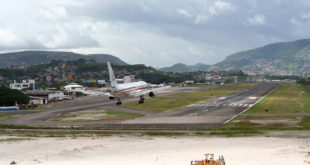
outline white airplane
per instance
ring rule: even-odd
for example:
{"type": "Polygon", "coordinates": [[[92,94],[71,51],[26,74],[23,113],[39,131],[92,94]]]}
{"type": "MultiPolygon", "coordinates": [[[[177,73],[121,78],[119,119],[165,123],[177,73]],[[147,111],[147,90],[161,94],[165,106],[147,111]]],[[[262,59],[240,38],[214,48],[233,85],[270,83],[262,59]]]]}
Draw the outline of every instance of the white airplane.
{"type": "Polygon", "coordinates": [[[116,104],[120,105],[121,104],[120,97],[140,97],[140,99],[139,103],[144,101],[144,96],[147,95],[151,97],[154,97],[156,92],[163,89],[169,88],[170,86],[161,87],[153,88],[151,84],[146,83],[145,81],[141,81],[128,83],[118,84],[115,77],[114,73],[111,66],[110,62],[107,62],[109,75],[111,84],[111,95],[118,97],[118,103],[116,104]]]}

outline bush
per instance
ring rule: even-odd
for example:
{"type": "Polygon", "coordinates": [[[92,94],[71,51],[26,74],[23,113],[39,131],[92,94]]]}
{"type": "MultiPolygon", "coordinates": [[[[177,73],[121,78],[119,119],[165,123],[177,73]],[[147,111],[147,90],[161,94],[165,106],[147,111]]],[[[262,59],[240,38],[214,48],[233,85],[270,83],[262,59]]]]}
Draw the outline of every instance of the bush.
{"type": "Polygon", "coordinates": [[[21,92],[17,90],[11,89],[4,87],[0,87],[0,105],[3,106],[11,106],[15,105],[15,101],[16,102],[19,104],[28,104],[30,100],[30,98],[26,96],[26,95],[21,92]]]}

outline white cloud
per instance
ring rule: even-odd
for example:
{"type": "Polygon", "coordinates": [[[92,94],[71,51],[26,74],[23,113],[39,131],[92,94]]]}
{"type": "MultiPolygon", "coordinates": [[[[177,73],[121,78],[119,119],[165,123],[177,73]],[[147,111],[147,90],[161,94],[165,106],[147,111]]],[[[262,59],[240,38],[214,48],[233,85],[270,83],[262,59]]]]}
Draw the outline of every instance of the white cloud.
{"type": "Polygon", "coordinates": [[[265,16],[261,14],[256,14],[254,17],[247,20],[246,24],[251,25],[262,25],[266,24],[265,20],[265,16]]]}
{"type": "Polygon", "coordinates": [[[192,46],[189,46],[188,48],[189,52],[195,55],[197,55],[202,56],[203,54],[201,51],[196,48],[192,46]]]}
{"type": "Polygon", "coordinates": [[[202,23],[210,19],[210,16],[202,14],[198,14],[195,20],[194,24],[197,24],[202,23]]]}
{"type": "Polygon", "coordinates": [[[261,46],[272,42],[293,40],[310,36],[310,15],[309,10],[310,2],[303,0],[297,0],[293,2],[286,0],[281,2],[274,0],[243,0],[239,1],[227,0],[190,0],[186,1],[172,0],[167,1],[161,0],[132,0],[128,1],[116,0],[90,0],[86,1],[80,0],[30,0],[24,1],[16,0],[0,1],[0,52],[28,49],[40,49],[74,51],[87,54],[94,53],[108,53],[119,57],[129,63],[142,63],[154,66],[166,66],[179,62],[191,64],[205,61],[210,64],[220,61],[226,56],[235,52],[261,46]],[[246,26],[240,24],[240,19],[246,26]],[[249,26],[256,26],[250,29],[249,26]]]}
{"type": "Polygon", "coordinates": [[[307,23],[309,26],[310,22],[310,11],[306,12],[304,12],[300,14],[297,16],[292,17],[289,22],[290,23],[297,27],[300,26],[298,27],[303,26],[307,26],[307,23]]]}
{"type": "Polygon", "coordinates": [[[203,12],[197,15],[195,20],[194,23],[195,24],[199,24],[208,21],[211,17],[219,14],[219,12],[223,12],[227,10],[232,10],[233,8],[233,7],[230,3],[221,1],[216,1],[206,6],[203,12]]]}
{"type": "Polygon", "coordinates": [[[303,13],[301,14],[300,18],[305,19],[309,19],[310,17],[310,11],[307,11],[309,12],[303,13]]]}
{"type": "Polygon", "coordinates": [[[209,11],[211,15],[213,15],[217,14],[218,11],[223,10],[232,9],[232,8],[231,4],[230,4],[226,2],[218,1],[213,4],[215,5],[211,5],[209,8],[209,11]]]}
{"type": "Polygon", "coordinates": [[[191,17],[192,15],[187,11],[183,9],[178,9],[177,12],[178,13],[187,17],[191,17]]]}
{"type": "Polygon", "coordinates": [[[22,40],[19,38],[18,37],[12,30],[5,28],[1,28],[0,26],[0,47],[5,48],[15,48],[23,44],[24,44],[22,40]]]}
{"type": "Polygon", "coordinates": [[[300,26],[302,24],[294,17],[292,18],[291,18],[289,22],[294,25],[296,26],[300,26]]]}

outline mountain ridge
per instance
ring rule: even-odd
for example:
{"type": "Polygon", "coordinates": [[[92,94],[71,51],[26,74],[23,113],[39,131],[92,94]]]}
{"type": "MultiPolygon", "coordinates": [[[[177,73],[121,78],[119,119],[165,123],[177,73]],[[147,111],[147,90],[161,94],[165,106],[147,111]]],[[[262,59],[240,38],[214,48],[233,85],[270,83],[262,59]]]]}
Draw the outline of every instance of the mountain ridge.
{"type": "Polygon", "coordinates": [[[257,48],[244,51],[237,52],[232,54],[228,56],[222,61],[212,65],[205,65],[208,67],[199,68],[200,63],[193,65],[189,65],[183,64],[183,69],[180,65],[162,68],[160,70],[167,72],[189,72],[201,70],[203,71],[208,70],[240,70],[247,74],[254,75],[258,74],[279,75],[295,75],[310,74],[310,39],[301,39],[295,41],[285,42],[281,42],[268,44],[257,48]]]}
{"type": "Polygon", "coordinates": [[[283,75],[299,75],[309,73],[310,69],[310,39],[302,39],[294,41],[273,43],[253,49],[245,51],[238,52],[226,57],[225,60],[211,66],[210,69],[219,70],[241,70],[248,74],[260,74],[283,75]]]}
{"type": "Polygon", "coordinates": [[[198,63],[194,65],[189,65],[181,63],[178,63],[173,65],[170,67],[166,67],[158,69],[161,71],[168,72],[178,73],[191,72],[200,71],[204,71],[209,70],[207,69],[211,66],[210,65],[202,64],[203,63],[198,63]]]}
{"type": "Polygon", "coordinates": [[[64,60],[62,61],[75,60],[80,59],[80,58],[88,60],[93,60],[97,62],[105,62],[109,61],[112,63],[119,65],[127,65],[126,63],[117,57],[114,56],[109,54],[81,54],[72,52],[60,51],[18,51],[20,52],[16,52],[4,53],[0,54],[0,68],[4,68],[9,67],[14,65],[21,66],[23,65],[28,66],[40,64],[46,64],[52,61],[53,60],[64,60]]]}

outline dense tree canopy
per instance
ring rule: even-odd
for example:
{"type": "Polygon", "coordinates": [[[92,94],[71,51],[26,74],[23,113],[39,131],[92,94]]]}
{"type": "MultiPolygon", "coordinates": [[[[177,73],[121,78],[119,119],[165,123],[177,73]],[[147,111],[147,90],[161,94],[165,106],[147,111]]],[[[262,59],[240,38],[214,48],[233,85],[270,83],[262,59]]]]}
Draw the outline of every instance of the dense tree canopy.
{"type": "Polygon", "coordinates": [[[25,104],[29,103],[29,97],[28,97],[24,94],[21,92],[17,90],[10,89],[5,87],[0,87],[0,106],[11,106],[15,105],[15,101],[16,102],[19,104],[25,104]]]}

